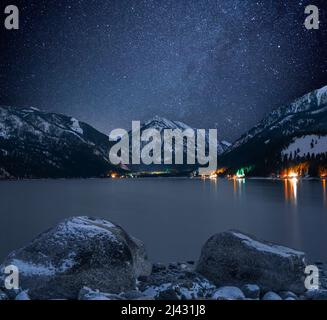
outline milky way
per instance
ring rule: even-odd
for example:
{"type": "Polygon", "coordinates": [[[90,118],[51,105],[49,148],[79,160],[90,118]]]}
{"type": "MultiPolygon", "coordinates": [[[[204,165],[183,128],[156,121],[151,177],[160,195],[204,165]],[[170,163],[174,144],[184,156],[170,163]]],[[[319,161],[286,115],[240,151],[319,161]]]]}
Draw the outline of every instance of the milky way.
{"type": "MultiPolygon", "coordinates": [[[[260,120],[267,112],[309,91],[327,84],[327,54],[323,44],[326,40],[326,5],[324,1],[240,0],[165,0],[141,0],[95,1],[89,0],[59,1],[30,0],[15,2],[20,10],[20,31],[1,31],[0,90],[0,103],[18,106],[33,106],[44,110],[68,114],[88,122],[105,133],[116,127],[129,128],[132,120],[145,120],[156,115],[182,121],[199,128],[210,128],[217,127],[221,138],[233,140],[260,120]],[[306,30],[303,24],[305,18],[304,9],[309,4],[316,4],[320,9],[321,19],[320,30],[306,30]]],[[[1,12],[6,4],[4,0],[1,12]]]]}

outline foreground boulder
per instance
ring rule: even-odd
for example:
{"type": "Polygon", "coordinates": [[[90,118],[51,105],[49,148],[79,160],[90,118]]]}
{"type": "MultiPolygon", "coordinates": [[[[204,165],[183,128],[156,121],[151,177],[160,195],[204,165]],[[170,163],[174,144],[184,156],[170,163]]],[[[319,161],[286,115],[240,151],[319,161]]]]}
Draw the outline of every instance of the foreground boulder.
{"type": "Polygon", "coordinates": [[[279,296],[284,300],[292,299],[293,300],[298,300],[298,296],[292,292],[290,291],[281,291],[283,292],[279,292],[279,296]]]}
{"type": "Polygon", "coordinates": [[[28,294],[28,290],[24,291],[23,291],[18,294],[15,298],[15,300],[30,300],[30,298],[28,294]]]}
{"type": "Polygon", "coordinates": [[[259,300],[260,298],[260,287],[254,284],[247,284],[242,287],[242,291],[244,294],[246,298],[250,299],[259,300]]]}
{"type": "Polygon", "coordinates": [[[19,268],[20,284],[23,290],[28,289],[29,296],[33,299],[77,299],[80,289],[86,286],[97,289],[103,292],[118,293],[135,289],[136,285],[136,279],[141,276],[148,276],[151,272],[151,265],[147,260],[143,243],[136,239],[131,237],[121,228],[105,220],[82,217],[74,217],[64,221],[54,228],[40,235],[28,245],[10,254],[2,265],[1,269],[8,265],[15,265],[19,268]]]}
{"type": "Polygon", "coordinates": [[[85,287],[81,289],[78,296],[78,300],[97,300],[95,301],[104,300],[125,300],[122,298],[117,294],[111,294],[99,292],[99,290],[93,290],[89,288],[85,287]]]}
{"type": "Polygon", "coordinates": [[[274,301],[282,300],[282,299],[279,295],[274,292],[270,291],[271,292],[267,292],[263,297],[262,300],[276,300],[274,301]]]}
{"type": "Polygon", "coordinates": [[[198,273],[194,272],[194,265],[187,262],[183,263],[171,263],[167,266],[160,264],[154,264],[152,274],[145,279],[140,279],[138,286],[139,291],[144,295],[148,297],[157,300],[191,300],[206,299],[211,297],[213,292],[217,289],[212,283],[198,273]]]}
{"type": "Polygon", "coordinates": [[[212,299],[217,300],[244,300],[245,298],[244,294],[239,288],[235,287],[221,287],[223,288],[219,288],[213,295],[212,299]]]}
{"type": "Polygon", "coordinates": [[[274,291],[276,292],[289,290],[299,294],[305,292],[304,282],[305,258],[304,253],[270,243],[257,240],[239,232],[230,231],[215,235],[209,239],[203,248],[196,270],[218,286],[234,285],[241,286],[250,283],[255,283],[261,287],[264,291],[274,291]]]}
{"type": "Polygon", "coordinates": [[[7,295],[2,291],[0,289],[0,301],[3,300],[8,300],[9,299],[7,295]]]}

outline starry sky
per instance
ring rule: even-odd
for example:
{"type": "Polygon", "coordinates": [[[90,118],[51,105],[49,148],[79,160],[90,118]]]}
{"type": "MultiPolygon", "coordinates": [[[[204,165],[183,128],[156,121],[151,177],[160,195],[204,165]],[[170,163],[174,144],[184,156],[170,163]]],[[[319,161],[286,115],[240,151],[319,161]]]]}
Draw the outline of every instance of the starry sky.
{"type": "Polygon", "coordinates": [[[129,129],[133,120],[147,120],[157,115],[184,122],[198,128],[217,128],[220,139],[232,141],[254,125],[268,112],[312,90],[327,84],[326,15],[326,2],[313,0],[138,0],[40,0],[8,1],[1,1],[1,17],[4,21],[4,7],[9,4],[16,4],[20,10],[20,31],[10,31],[0,28],[0,104],[19,106],[32,106],[43,110],[67,114],[89,123],[104,133],[119,127],[129,129]],[[305,18],[304,9],[309,4],[316,4],[320,9],[320,30],[306,30],[303,24],[305,18]]]}

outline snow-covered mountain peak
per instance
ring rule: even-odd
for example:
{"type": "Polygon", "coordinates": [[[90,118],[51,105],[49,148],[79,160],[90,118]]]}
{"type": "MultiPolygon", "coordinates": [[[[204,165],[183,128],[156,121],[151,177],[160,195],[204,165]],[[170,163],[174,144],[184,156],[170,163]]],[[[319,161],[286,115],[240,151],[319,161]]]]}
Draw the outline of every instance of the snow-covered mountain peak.
{"type": "Polygon", "coordinates": [[[73,118],[68,117],[64,115],[44,112],[34,107],[29,107],[17,108],[9,106],[0,106],[0,118],[2,137],[6,131],[8,138],[12,135],[15,136],[17,132],[23,135],[27,133],[31,135],[36,135],[41,139],[46,135],[59,138],[65,135],[73,135],[78,138],[87,140],[83,135],[84,132],[82,128],[86,125],[73,118]]]}
{"type": "Polygon", "coordinates": [[[146,122],[145,121],[144,127],[161,130],[164,129],[182,129],[180,130],[190,129],[191,127],[182,122],[169,120],[163,117],[156,116],[146,122]]]}
{"type": "MultiPolygon", "coordinates": [[[[109,141],[108,137],[87,124],[65,115],[45,112],[29,107],[17,108],[9,106],[0,106],[0,168],[2,172],[7,171],[12,177],[61,177],[94,176],[103,175],[112,168],[108,158],[109,150],[109,141]]],[[[4,175],[0,173],[0,178],[4,175]]]]}
{"type": "Polygon", "coordinates": [[[298,132],[309,130],[321,130],[325,129],[325,125],[324,118],[320,118],[327,112],[327,85],[321,88],[313,91],[297,99],[293,102],[287,105],[285,105],[273,111],[265,118],[233,144],[233,145],[229,151],[239,147],[256,137],[260,137],[273,132],[278,132],[284,136],[290,136],[298,132]]]}

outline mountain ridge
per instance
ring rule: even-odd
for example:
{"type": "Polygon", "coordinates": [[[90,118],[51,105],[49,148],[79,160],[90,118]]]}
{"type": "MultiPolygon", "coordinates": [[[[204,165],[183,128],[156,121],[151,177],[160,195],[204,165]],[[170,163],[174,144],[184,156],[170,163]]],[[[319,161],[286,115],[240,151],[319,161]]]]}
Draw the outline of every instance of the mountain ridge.
{"type": "MultiPolygon", "coordinates": [[[[92,177],[106,176],[113,171],[124,171],[121,167],[113,166],[109,160],[109,151],[111,144],[107,136],[86,123],[69,116],[57,113],[47,113],[33,107],[17,107],[0,105],[0,178],[51,178],[92,177]]],[[[220,166],[234,172],[241,167],[255,168],[251,174],[263,176],[282,171],[288,166],[306,161],[315,167],[311,172],[317,172],[319,166],[327,167],[327,85],[305,95],[271,112],[256,125],[231,145],[225,141],[219,141],[217,146],[218,160],[220,166]]],[[[158,129],[162,136],[164,129],[197,130],[180,121],[173,121],[162,117],[156,116],[141,124],[141,132],[147,129],[158,129]]],[[[124,170],[151,171],[153,170],[179,172],[190,172],[197,169],[199,165],[166,165],[156,165],[139,167],[141,166],[124,167],[124,170]]]]}
{"type": "Polygon", "coordinates": [[[120,170],[110,164],[108,158],[109,149],[107,136],[101,133],[91,126],[72,117],[56,113],[48,113],[32,107],[22,107],[2,106],[0,108],[0,167],[5,177],[24,178],[39,178],[47,177],[51,178],[70,177],[82,177],[103,176],[111,170],[115,169],[120,170]]]}
{"type": "Polygon", "coordinates": [[[250,137],[251,138],[259,134],[263,131],[262,126],[266,127],[275,123],[284,115],[284,117],[287,116],[291,117],[301,112],[309,112],[311,107],[316,108],[310,112],[327,111],[327,85],[321,88],[308,93],[292,102],[284,106],[282,106],[272,111],[257,124],[233,143],[230,150],[227,150],[227,152],[237,147],[241,144],[245,142],[246,138],[250,137]],[[311,103],[316,99],[316,105],[311,103]],[[323,109],[318,109],[321,105],[323,105],[323,109]]]}
{"type": "MultiPolygon", "coordinates": [[[[197,129],[190,126],[180,121],[169,120],[169,119],[157,115],[149,120],[143,122],[140,126],[140,131],[141,135],[145,130],[152,129],[159,130],[161,137],[161,158],[159,159],[162,164],[160,165],[131,165],[129,166],[132,171],[139,171],[143,172],[156,171],[163,171],[174,172],[178,174],[183,173],[190,173],[197,170],[199,168],[199,164],[191,165],[186,164],[180,165],[173,164],[169,165],[163,164],[164,144],[163,142],[164,130],[179,130],[182,132],[189,129],[193,130],[195,134],[195,137],[197,137],[197,129]]],[[[227,141],[217,141],[217,154],[223,154],[224,152],[230,145],[227,141]]],[[[206,130],[205,135],[205,139],[208,151],[209,137],[208,130],[206,130]]],[[[184,160],[187,158],[187,147],[184,142],[183,150],[184,160]]],[[[133,132],[132,130],[128,132],[130,142],[132,138],[133,132]]],[[[148,143],[146,142],[141,142],[141,149],[148,143]]],[[[130,160],[132,157],[132,149],[130,145],[130,160]]],[[[173,150],[173,157],[175,157],[175,150],[173,150]]]]}
{"type": "MultiPolygon", "coordinates": [[[[273,111],[269,114],[255,126],[233,143],[233,145],[219,158],[221,165],[225,165],[235,170],[240,167],[256,167],[251,174],[263,175],[267,175],[274,172],[279,171],[284,167],[301,161],[308,160],[307,157],[300,157],[300,152],[296,155],[296,159],[292,159],[292,163],[287,163],[287,159],[283,159],[283,150],[287,149],[290,144],[299,139],[312,135],[323,136],[327,135],[327,85],[321,88],[308,93],[292,102],[273,111]]],[[[327,147],[326,151],[321,153],[323,158],[324,153],[327,153],[327,147]]]]}

